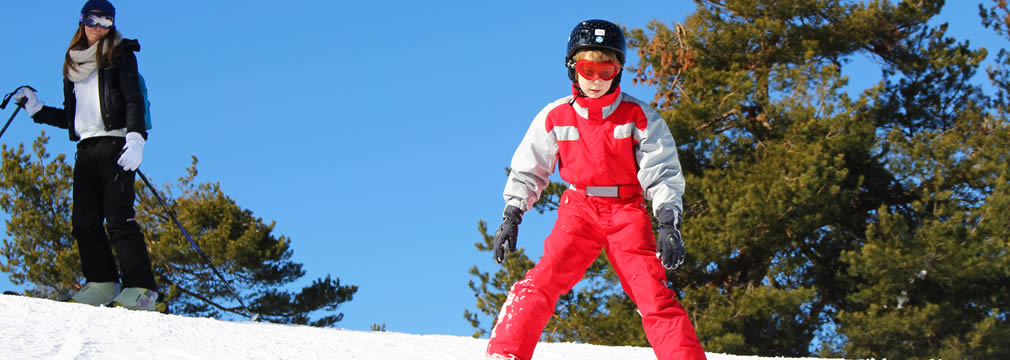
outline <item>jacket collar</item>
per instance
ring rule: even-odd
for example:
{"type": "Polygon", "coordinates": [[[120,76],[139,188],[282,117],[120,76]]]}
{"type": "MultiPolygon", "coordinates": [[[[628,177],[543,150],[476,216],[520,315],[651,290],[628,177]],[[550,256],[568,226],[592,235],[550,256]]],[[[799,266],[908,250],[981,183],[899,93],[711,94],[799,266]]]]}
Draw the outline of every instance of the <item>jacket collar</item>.
{"type": "Polygon", "coordinates": [[[578,115],[591,120],[601,121],[611,115],[617,108],[623,98],[621,90],[619,86],[615,88],[612,92],[595,99],[584,96],[580,96],[581,91],[573,84],[572,91],[574,100],[572,106],[578,115]]]}

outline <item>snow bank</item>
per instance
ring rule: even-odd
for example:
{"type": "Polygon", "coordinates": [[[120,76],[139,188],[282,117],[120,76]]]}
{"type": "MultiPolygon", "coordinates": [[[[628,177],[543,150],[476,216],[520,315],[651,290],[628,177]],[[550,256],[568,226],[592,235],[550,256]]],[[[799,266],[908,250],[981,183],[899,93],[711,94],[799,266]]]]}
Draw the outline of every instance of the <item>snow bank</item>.
{"type": "MultiPolygon", "coordinates": [[[[223,321],[207,318],[196,318],[58,302],[19,296],[0,295],[0,355],[10,359],[324,359],[370,360],[416,359],[421,360],[469,360],[482,359],[487,340],[445,335],[418,335],[390,332],[368,332],[250,322],[223,321]]],[[[617,347],[564,343],[545,343],[537,346],[535,360],[593,359],[598,360],[655,360],[651,348],[617,347]]],[[[711,354],[707,358],[714,360],[766,359],[759,357],[711,354]]]]}

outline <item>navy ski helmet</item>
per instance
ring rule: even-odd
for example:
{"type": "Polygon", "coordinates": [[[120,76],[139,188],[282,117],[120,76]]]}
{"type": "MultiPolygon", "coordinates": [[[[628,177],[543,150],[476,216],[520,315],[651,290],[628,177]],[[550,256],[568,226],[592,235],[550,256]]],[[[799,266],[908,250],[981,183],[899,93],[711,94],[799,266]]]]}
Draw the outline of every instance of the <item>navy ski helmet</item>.
{"type": "Polygon", "coordinates": [[[81,10],[82,14],[92,11],[98,11],[111,17],[115,18],[116,13],[115,7],[107,0],[88,0],[83,6],[81,10]]]}
{"type": "MultiPolygon", "coordinates": [[[[602,50],[614,53],[623,67],[625,60],[626,41],[622,29],[617,25],[606,20],[592,19],[583,21],[576,25],[569,36],[565,61],[565,65],[568,69],[568,75],[571,81],[577,85],[574,56],[579,50],[602,50]]],[[[620,82],[622,71],[615,77],[611,90],[615,89],[620,82]]]]}

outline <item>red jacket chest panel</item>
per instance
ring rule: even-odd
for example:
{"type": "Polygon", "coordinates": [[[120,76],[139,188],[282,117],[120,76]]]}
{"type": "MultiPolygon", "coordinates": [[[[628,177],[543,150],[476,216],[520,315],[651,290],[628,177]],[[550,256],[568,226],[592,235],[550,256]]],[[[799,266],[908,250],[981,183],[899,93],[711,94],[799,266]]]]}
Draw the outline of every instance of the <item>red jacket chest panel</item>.
{"type": "Polygon", "coordinates": [[[557,139],[559,160],[558,167],[561,178],[568,183],[586,186],[602,186],[638,184],[637,171],[636,147],[638,142],[636,134],[646,128],[647,120],[639,105],[631,102],[622,102],[615,110],[604,118],[600,109],[589,109],[583,112],[588,118],[579,114],[572,105],[562,105],[552,110],[548,115],[546,123],[547,131],[553,133],[557,139]]]}

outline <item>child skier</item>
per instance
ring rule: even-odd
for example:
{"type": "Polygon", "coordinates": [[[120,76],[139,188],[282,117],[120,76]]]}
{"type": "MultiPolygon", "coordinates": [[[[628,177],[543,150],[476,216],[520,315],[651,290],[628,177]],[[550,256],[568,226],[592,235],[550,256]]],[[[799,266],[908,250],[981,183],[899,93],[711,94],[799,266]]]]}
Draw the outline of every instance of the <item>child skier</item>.
{"type": "Polygon", "coordinates": [[[503,222],[493,238],[495,262],[501,263],[507,253],[516,250],[516,238],[523,213],[537,201],[557,164],[561,178],[571,186],[563,193],[553,231],[545,240],[544,253],[535,267],[513,286],[499,314],[487,348],[487,358],[529,360],[560,295],[570,290],[582,277],[601,250],[605,250],[624,290],[637,305],[647,337],[658,359],[705,359],[705,354],[685,311],[666,286],[666,269],[674,269],[683,262],[684,250],[680,229],[684,183],[674,140],[663,118],[647,104],[621,92],[619,87],[626,46],[622,30],[615,24],[601,20],[587,20],[578,24],[570,34],[565,61],[573,93],[550,104],[537,114],[512,159],[512,169],[504,191],[506,205],[503,222]],[[660,227],[657,245],[644,199],[651,199],[660,227]]]}
{"type": "Polygon", "coordinates": [[[140,86],[135,51],[140,51],[137,40],[123,39],[115,26],[115,8],[106,0],[88,0],[82,8],[78,28],[65,55],[63,90],[64,94],[63,109],[46,106],[29,87],[23,87],[15,96],[16,102],[24,101],[26,109],[36,122],[68,129],[71,141],[78,141],[73,176],[72,233],[77,242],[85,284],[70,300],[76,302],[97,305],[112,303],[130,309],[157,310],[157,287],[144,237],[135,219],[134,200],[135,171],[140,165],[147,136],[145,125],[145,105],[140,86]],[[115,259],[110,244],[117,250],[115,259]]]}

